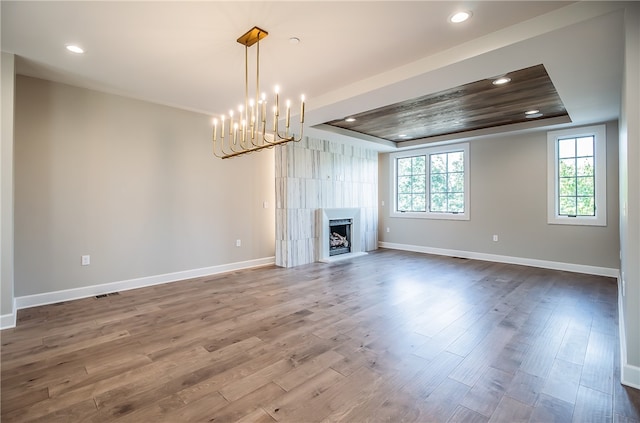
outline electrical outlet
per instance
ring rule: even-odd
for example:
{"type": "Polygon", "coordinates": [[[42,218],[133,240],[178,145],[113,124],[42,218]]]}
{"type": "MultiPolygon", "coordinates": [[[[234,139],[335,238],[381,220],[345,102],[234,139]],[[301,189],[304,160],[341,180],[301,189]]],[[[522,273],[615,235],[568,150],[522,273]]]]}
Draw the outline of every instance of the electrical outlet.
{"type": "Polygon", "coordinates": [[[498,235],[493,235],[493,240],[494,242],[498,242],[498,235]]]}
{"type": "Polygon", "coordinates": [[[90,255],[84,255],[82,256],[81,257],[81,264],[82,266],[86,266],[90,265],[90,255]]]}
{"type": "Polygon", "coordinates": [[[268,208],[268,203],[267,201],[263,201],[263,208],[266,209],[268,208]]]}
{"type": "Polygon", "coordinates": [[[241,247],[241,241],[242,240],[238,239],[236,241],[236,247],[241,247]]]}
{"type": "Polygon", "coordinates": [[[388,226],[386,229],[387,234],[388,233],[390,232],[390,228],[388,226]]]}

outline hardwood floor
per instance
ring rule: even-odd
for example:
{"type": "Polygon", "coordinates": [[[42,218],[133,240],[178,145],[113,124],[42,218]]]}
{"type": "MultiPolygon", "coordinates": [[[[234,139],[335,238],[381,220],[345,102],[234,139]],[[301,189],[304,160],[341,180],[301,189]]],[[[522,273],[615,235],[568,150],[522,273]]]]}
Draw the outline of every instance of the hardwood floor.
{"type": "Polygon", "coordinates": [[[616,282],[611,278],[381,249],[359,258],[332,264],[316,263],[289,269],[266,267],[151,287],[19,311],[17,328],[2,331],[1,372],[1,422],[207,422],[627,422],[640,422],[640,392],[619,385],[619,363],[616,282]]]}

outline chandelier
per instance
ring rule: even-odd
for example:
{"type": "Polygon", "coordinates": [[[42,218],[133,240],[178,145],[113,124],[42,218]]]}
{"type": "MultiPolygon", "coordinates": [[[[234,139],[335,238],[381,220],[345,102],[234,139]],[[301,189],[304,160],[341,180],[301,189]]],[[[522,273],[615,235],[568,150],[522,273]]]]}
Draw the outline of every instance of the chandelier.
{"type": "Polygon", "coordinates": [[[290,142],[298,142],[302,139],[305,107],[304,96],[301,96],[300,111],[300,131],[298,135],[294,134],[291,127],[291,102],[287,99],[286,104],[284,129],[278,126],[281,118],[279,99],[279,87],[275,87],[275,97],[272,107],[268,109],[266,94],[262,93],[259,97],[260,90],[259,85],[259,52],[260,40],[266,37],[269,33],[257,27],[253,27],[236,41],[245,46],[245,94],[244,105],[240,105],[237,109],[237,116],[232,109],[225,115],[213,119],[213,154],[219,158],[226,159],[280,145],[290,142]],[[255,98],[249,98],[249,87],[248,48],[256,44],[256,65],[255,98]],[[271,120],[271,125],[267,124],[271,120]]]}

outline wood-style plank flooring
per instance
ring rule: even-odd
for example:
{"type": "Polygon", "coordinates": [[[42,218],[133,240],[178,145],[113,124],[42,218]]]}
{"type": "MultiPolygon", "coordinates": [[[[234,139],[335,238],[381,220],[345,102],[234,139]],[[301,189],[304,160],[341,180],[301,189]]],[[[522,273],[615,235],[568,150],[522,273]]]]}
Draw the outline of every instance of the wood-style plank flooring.
{"type": "Polygon", "coordinates": [[[608,278],[526,267],[381,249],[362,257],[332,264],[317,263],[291,268],[265,267],[122,292],[117,295],[79,300],[19,311],[17,328],[1,331],[1,422],[391,422],[640,422],[640,392],[620,385],[616,281],[608,278]]]}

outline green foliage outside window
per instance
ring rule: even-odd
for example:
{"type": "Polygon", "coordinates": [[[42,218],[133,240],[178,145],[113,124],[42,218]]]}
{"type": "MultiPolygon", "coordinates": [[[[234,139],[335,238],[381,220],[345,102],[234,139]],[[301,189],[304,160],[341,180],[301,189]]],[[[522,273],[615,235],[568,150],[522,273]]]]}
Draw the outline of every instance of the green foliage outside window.
{"type": "Polygon", "coordinates": [[[558,140],[558,197],[559,214],[565,216],[595,216],[595,181],[594,158],[594,144],[595,140],[593,136],[577,138],[570,138],[558,140]]]}
{"type": "Polygon", "coordinates": [[[449,152],[448,153],[434,154],[430,155],[430,178],[431,182],[430,197],[430,212],[456,213],[460,213],[464,212],[464,152],[449,152]]]}
{"type": "Polygon", "coordinates": [[[399,211],[422,212],[426,211],[426,175],[425,156],[415,156],[413,157],[401,158],[397,160],[397,187],[398,201],[397,208],[399,211]]]}

